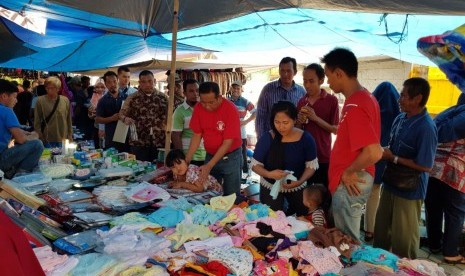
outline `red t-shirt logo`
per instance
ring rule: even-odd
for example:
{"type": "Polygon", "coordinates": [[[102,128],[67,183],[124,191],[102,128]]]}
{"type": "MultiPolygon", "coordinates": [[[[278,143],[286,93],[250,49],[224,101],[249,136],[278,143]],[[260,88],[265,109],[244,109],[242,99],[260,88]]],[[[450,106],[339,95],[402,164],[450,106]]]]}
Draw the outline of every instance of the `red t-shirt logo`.
{"type": "Polygon", "coordinates": [[[225,127],[225,123],[222,121],[218,121],[217,124],[217,130],[222,131],[224,131],[225,127]]]}

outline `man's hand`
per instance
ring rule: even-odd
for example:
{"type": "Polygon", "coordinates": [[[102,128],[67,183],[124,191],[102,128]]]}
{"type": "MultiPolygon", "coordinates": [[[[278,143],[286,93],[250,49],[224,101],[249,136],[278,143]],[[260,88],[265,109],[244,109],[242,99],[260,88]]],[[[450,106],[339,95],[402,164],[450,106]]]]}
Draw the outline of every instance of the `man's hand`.
{"type": "Polygon", "coordinates": [[[348,192],[350,196],[358,196],[362,193],[358,187],[358,183],[365,183],[365,180],[358,177],[357,173],[345,170],[342,175],[341,178],[341,182],[345,185],[348,192]]]}
{"type": "Polygon", "coordinates": [[[394,159],[394,155],[391,150],[387,147],[385,147],[383,148],[383,152],[382,159],[385,160],[392,161],[394,159]]]}
{"type": "Polygon", "coordinates": [[[210,172],[212,168],[208,163],[201,166],[200,167],[200,172],[199,177],[196,182],[197,183],[203,185],[208,179],[209,174],[210,176],[210,172]]]}
{"type": "Polygon", "coordinates": [[[307,107],[308,111],[308,115],[307,113],[308,118],[312,121],[317,121],[319,117],[316,114],[313,108],[307,107]]]}
{"type": "Polygon", "coordinates": [[[111,116],[111,120],[114,121],[118,121],[119,119],[119,113],[115,113],[115,114],[111,116]]]}
{"type": "Polygon", "coordinates": [[[39,136],[37,132],[33,131],[34,132],[29,132],[25,131],[26,140],[31,141],[29,140],[34,140],[39,139],[39,136]]]}
{"type": "Polygon", "coordinates": [[[125,117],[123,120],[123,123],[127,125],[131,125],[135,123],[135,120],[129,117],[125,117]]]}

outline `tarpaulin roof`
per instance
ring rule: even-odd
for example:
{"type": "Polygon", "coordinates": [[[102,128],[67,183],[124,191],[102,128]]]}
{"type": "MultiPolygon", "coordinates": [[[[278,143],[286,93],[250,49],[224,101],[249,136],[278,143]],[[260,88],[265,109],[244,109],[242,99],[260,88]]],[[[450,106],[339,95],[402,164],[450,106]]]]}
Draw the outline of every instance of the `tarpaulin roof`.
{"type": "MultiPolygon", "coordinates": [[[[255,64],[259,62],[258,58],[274,58],[273,64],[283,57],[279,51],[291,56],[296,56],[299,62],[316,61],[322,54],[337,46],[350,47],[359,57],[384,54],[395,58],[426,65],[429,61],[416,51],[415,43],[419,37],[453,28],[465,22],[465,17],[452,15],[465,15],[465,1],[457,0],[434,1],[430,0],[414,0],[410,1],[386,0],[375,1],[369,0],[253,0],[202,0],[190,1],[180,0],[178,48],[181,53],[212,50],[217,51],[220,58],[235,55],[235,63],[255,64]]],[[[41,16],[48,20],[45,35],[34,33],[4,20],[0,24],[0,38],[2,42],[0,53],[0,67],[8,67],[54,71],[78,71],[109,67],[155,59],[170,59],[172,16],[172,1],[150,0],[121,0],[105,1],[83,0],[1,0],[0,6],[26,16],[41,16]],[[18,46],[16,51],[6,50],[3,46],[3,37],[9,37],[10,44],[18,46]]]]}

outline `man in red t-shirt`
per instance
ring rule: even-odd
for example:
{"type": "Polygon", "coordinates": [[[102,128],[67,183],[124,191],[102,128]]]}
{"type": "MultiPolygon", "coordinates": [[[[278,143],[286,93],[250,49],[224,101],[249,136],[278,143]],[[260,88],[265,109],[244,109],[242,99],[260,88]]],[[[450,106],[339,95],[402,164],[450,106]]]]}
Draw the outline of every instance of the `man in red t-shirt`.
{"type": "Polygon", "coordinates": [[[317,148],[317,154],[319,167],[309,181],[315,183],[319,183],[328,187],[328,172],[332,138],[331,134],[336,133],[339,120],[339,109],[338,100],[334,95],[328,94],[325,90],[320,88],[324,81],[325,76],[324,69],[318,64],[314,63],[309,65],[304,69],[303,74],[304,87],[308,93],[298,101],[297,106],[299,111],[298,118],[298,125],[311,134],[315,140],[317,148]]]}
{"type": "Polygon", "coordinates": [[[325,71],[330,87],[334,92],[343,94],[346,98],[339,123],[336,140],[330,157],[329,176],[329,189],[333,194],[332,207],[335,225],[337,228],[356,239],[360,239],[360,225],[362,209],[371,191],[374,178],[374,165],[382,156],[383,151],[380,145],[380,110],[376,100],[357,80],[358,63],[356,57],[352,52],[346,49],[336,48],[324,56],[321,61],[325,64],[325,71]]]}
{"type": "Polygon", "coordinates": [[[190,123],[190,127],[194,133],[185,159],[190,162],[203,137],[206,153],[205,164],[200,167],[201,172],[198,181],[203,183],[207,178],[210,173],[223,185],[224,196],[235,192],[238,196],[240,192],[241,170],[242,155],[241,150],[242,141],[241,138],[239,114],[234,104],[221,96],[218,84],[213,82],[204,82],[199,87],[200,102],[194,108],[190,123]]]}

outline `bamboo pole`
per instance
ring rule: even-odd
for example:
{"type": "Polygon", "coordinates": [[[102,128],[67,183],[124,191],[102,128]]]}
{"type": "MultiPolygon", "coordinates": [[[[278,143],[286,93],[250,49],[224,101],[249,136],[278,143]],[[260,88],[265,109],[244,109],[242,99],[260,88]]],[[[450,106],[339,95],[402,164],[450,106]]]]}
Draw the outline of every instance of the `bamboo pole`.
{"type": "Polygon", "coordinates": [[[171,139],[171,130],[174,105],[175,78],[176,66],[176,56],[177,38],[178,22],[179,0],[174,0],[173,16],[172,39],[171,64],[169,79],[169,96],[168,107],[167,122],[165,134],[166,134],[165,143],[165,155],[164,159],[166,159],[166,156],[170,149],[171,139]]]}

